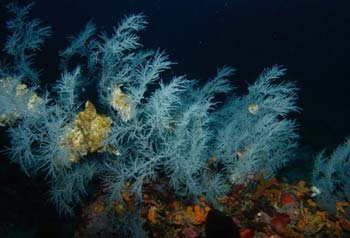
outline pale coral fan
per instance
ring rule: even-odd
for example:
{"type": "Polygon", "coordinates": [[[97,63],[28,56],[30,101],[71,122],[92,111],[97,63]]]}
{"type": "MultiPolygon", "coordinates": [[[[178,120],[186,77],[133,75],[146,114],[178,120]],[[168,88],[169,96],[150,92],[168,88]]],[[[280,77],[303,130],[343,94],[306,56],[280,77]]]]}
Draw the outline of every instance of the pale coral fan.
{"type": "MultiPolygon", "coordinates": [[[[14,80],[4,81],[0,91],[5,107],[0,105],[0,115],[11,115],[12,119],[3,119],[3,125],[9,121],[16,121],[8,130],[11,139],[10,156],[29,175],[41,172],[46,176],[51,188],[51,199],[60,212],[72,214],[74,206],[86,192],[86,188],[95,175],[102,179],[111,201],[121,200],[126,184],[130,184],[129,189],[135,201],[141,202],[144,183],[165,178],[177,196],[193,199],[204,196],[215,205],[217,197],[227,193],[231,182],[242,183],[248,176],[263,172],[270,177],[291,158],[296,144],[295,122],[286,117],[290,112],[298,111],[296,104],[296,88],[293,82],[275,82],[286,70],[277,66],[265,70],[254,84],[248,86],[248,94],[239,96],[234,93],[230,78],[235,70],[226,66],[218,69],[215,76],[202,85],[198,81],[174,76],[164,78],[162,73],[172,65],[164,51],[143,50],[137,32],[144,29],[147,23],[143,14],[126,16],[110,35],[106,33],[100,37],[94,36],[97,29],[94,24],[88,23],[84,30],[75,37],[70,38],[71,45],[60,52],[62,75],[50,93],[42,89],[42,102],[35,92],[37,79],[36,71],[31,69],[28,57],[24,57],[28,46],[37,49],[49,34],[49,28],[28,24],[34,32],[28,32],[9,21],[11,34],[6,49],[11,56],[22,57],[24,62],[15,62],[15,71],[8,75],[21,75],[33,84],[24,85],[19,77],[14,80]],[[99,109],[87,100],[84,110],[80,109],[82,88],[86,80],[97,87],[99,109]],[[75,54],[83,59],[74,70],[70,66],[77,65],[75,54]],[[17,37],[19,32],[21,37],[33,33],[35,38],[17,37]]],[[[11,9],[21,26],[28,26],[26,15],[31,5],[22,8],[10,4],[11,9]]]]}
{"type": "MultiPolygon", "coordinates": [[[[339,211],[338,203],[344,201],[350,201],[350,162],[349,164],[350,156],[350,137],[348,137],[344,143],[340,145],[329,155],[324,150],[316,156],[314,165],[312,173],[313,195],[320,205],[333,213],[339,211]]],[[[350,209],[348,208],[341,214],[344,216],[350,216],[350,209]]]]}

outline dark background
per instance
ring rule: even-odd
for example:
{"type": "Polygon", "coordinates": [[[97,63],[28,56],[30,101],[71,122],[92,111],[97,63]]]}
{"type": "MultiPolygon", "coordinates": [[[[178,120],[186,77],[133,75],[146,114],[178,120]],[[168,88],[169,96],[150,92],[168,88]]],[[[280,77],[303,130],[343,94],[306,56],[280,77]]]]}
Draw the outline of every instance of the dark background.
{"type": "MultiPolygon", "coordinates": [[[[37,0],[32,12],[32,16],[41,18],[46,25],[52,26],[53,34],[43,49],[38,55],[36,66],[43,69],[42,80],[49,83],[59,77],[57,52],[69,44],[65,37],[78,33],[90,19],[103,31],[110,32],[122,16],[134,13],[145,13],[149,22],[149,28],[141,34],[144,47],[165,49],[171,60],[178,63],[171,69],[175,75],[186,75],[190,78],[205,80],[214,74],[217,66],[228,65],[235,67],[237,71],[232,81],[243,93],[248,83],[252,83],[263,69],[276,64],[285,66],[288,70],[285,79],[296,81],[300,91],[299,105],[303,110],[301,114],[295,116],[300,125],[301,144],[309,146],[316,152],[324,148],[333,149],[350,135],[350,15],[350,1],[325,0],[172,0],[46,0],[37,0]]],[[[44,223],[44,228],[51,225],[57,229],[54,210],[35,210],[43,203],[45,188],[38,186],[30,179],[18,174],[18,167],[11,166],[1,166],[0,179],[2,188],[1,195],[6,201],[1,202],[2,217],[14,216],[11,220],[18,220],[18,214],[25,213],[24,224],[30,216],[33,224],[44,223]],[[10,200],[20,206],[14,210],[7,207],[10,200]],[[34,212],[41,212],[44,218],[39,218],[34,212]],[[30,200],[24,201],[27,196],[30,200]]],[[[0,45],[3,46],[7,32],[5,26],[7,16],[4,6],[11,1],[0,0],[0,45]]],[[[1,140],[6,140],[5,131],[1,130],[1,140]]],[[[16,1],[27,5],[31,1],[16,1]]],[[[4,54],[0,52],[0,59],[5,58],[4,54]]]]}

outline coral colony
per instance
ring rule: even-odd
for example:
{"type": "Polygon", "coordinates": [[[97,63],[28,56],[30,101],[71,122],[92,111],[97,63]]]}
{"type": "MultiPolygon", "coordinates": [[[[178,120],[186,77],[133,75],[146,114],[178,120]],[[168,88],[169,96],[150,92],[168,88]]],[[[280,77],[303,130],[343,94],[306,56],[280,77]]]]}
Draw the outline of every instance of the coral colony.
{"type": "MultiPolygon", "coordinates": [[[[62,74],[50,92],[40,87],[40,76],[33,66],[35,54],[51,34],[51,28],[28,16],[32,5],[21,7],[15,4],[9,4],[8,9],[12,16],[6,23],[10,33],[4,48],[12,63],[0,68],[0,126],[8,128],[10,147],[7,151],[11,160],[17,163],[27,175],[44,174],[50,189],[50,200],[62,215],[73,215],[78,211],[80,202],[92,180],[97,181],[101,186],[94,203],[81,212],[90,217],[90,233],[99,224],[101,232],[109,233],[118,232],[128,237],[141,237],[146,235],[141,217],[144,213],[142,206],[151,200],[161,202],[154,194],[165,194],[168,190],[169,215],[172,211],[180,212],[166,224],[190,224],[181,231],[182,237],[196,237],[199,233],[199,225],[204,223],[208,211],[236,204],[230,215],[244,209],[235,203],[240,195],[242,200],[256,202],[267,197],[266,204],[289,217],[275,221],[278,217],[261,209],[253,214],[259,215],[260,227],[270,227],[271,234],[282,232],[281,225],[286,232],[293,225],[298,226],[298,219],[289,214],[290,210],[298,211],[301,198],[315,199],[335,214],[340,214],[338,209],[343,209],[345,216],[349,198],[348,163],[350,152],[349,141],[336,150],[331,159],[326,159],[323,152],[316,160],[313,189],[303,184],[293,185],[278,184],[273,178],[277,171],[293,158],[297,145],[296,122],[288,118],[290,113],[301,111],[296,105],[297,89],[294,82],[281,81],[286,69],[276,66],[265,69],[253,84],[248,85],[247,95],[237,94],[230,81],[235,69],[225,66],[217,69],[217,73],[203,85],[182,75],[164,79],[161,73],[171,68],[172,64],[162,50],[147,50],[142,47],[137,33],[146,28],[147,22],[142,14],[128,16],[121,20],[111,35],[97,33],[97,27],[90,21],[79,34],[70,38],[70,45],[59,53],[61,60],[60,67],[62,74]],[[81,101],[82,86],[85,81],[97,86],[98,102],[81,101]],[[254,192],[239,193],[241,187],[254,187],[254,192]],[[230,196],[234,191],[239,192],[234,201],[230,196]],[[76,55],[84,59],[76,62],[72,59],[76,55]],[[280,196],[273,199],[272,195],[280,196]]],[[[145,210],[149,233],[161,221],[166,209],[153,204],[145,210]]],[[[337,235],[345,227],[345,218],[341,222],[322,219],[318,215],[319,223],[338,225],[337,235]]],[[[241,229],[241,234],[249,232],[246,224],[239,222],[236,214],[236,223],[241,229]]],[[[314,221],[310,210],[309,220],[305,220],[305,226],[314,221]]],[[[316,233],[327,226],[316,226],[316,233]]],[[[259,228],[248,228],[257,233],[259,228]]],[[[162,237],[172,237],[168,234],[162,237]]]]}

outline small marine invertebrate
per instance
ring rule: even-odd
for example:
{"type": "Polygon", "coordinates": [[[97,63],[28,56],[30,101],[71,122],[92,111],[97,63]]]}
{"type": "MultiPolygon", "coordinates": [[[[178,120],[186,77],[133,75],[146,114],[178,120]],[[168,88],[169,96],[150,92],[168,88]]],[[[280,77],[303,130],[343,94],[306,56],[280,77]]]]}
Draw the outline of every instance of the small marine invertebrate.
{"type": "Polygon", "coordinates": [[[153,206],[149,208],[148,213],[148,220],[153,223],[157,222],[157,208],[154,206],[153,206]]]}
{"type": "Polygon", "coordinates": [[[258,113],[259,109],[259,108],[258,104],[254,103],[253,103],[248,106],[248,110],[252,115],[256,115],[258,113]]]}
{"type": "Polygon", "coordinates": [[[312,186],[311,189],[312,192],[311,197],[315,197],[321,194],[321,190],[317,187],[316,186],[312,186]]]}
{"type": "Polygon", "coordinates": [[[112,92],[110,98],[110,104],[114,110],[118,111],[119,114],[123,122],[128,122],[131,118],[133,111],[133,105],[131,96],[127,94],[122,91],[120,86],[116,86],[116,87],[112,89],[112,92]]]}
{"type": "Polygon", "coordinates": [[[0,79],[0,94],[3,101],[6,105],[6,107],[2,107],[0,111],[0,126],[5,126],[9,124],[12,124],[18,119],[27,113],[34,112],[36,107],[42,100],[42,99],[34,90],[29,88],[26,84],[22,83],[19,78],[5,77],[7,78],[0,79]]]}
{"type": "Polygon", "coordinates": [[[296,199],[294,195],[289,193],[284,193],[281,197],[281,202],[283,205],[290,204],[294,204],[296,203],[296,199]]]}
{"type": "Polygon", "coordinates": [[[77,162],[80,156],[84,156],[88,154],[88,153],[101,152],[104,150],[103,142],[106,138],[110,128],[112,122],[110,118],[102,115],[97,114],[96,110],[93,104],[89,100],[85,104],[85,109],[77,115],[71,123],[66,126],[68,129],[67,135],[62,139],[61,145],[69,147],[70,152],[69,157],[70,162],[77,162]]]}

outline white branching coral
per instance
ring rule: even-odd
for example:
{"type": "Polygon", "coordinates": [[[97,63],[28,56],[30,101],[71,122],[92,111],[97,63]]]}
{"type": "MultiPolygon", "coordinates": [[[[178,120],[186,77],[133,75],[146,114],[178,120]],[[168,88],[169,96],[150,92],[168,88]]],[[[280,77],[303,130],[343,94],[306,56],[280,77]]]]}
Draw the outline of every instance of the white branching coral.
{"type": "Polygon", "coordinates": [[[71,214],[73,208],[86,193],[86,185],[96,176],[103,180],[111,201],[121,201],[125,183],[130,183],[130,189],[136,201],[142,201],[143,183],[169,177],[169,184],[176,194],[193,199],[203,196],[212,203],[216,202],[216,198],[228,192],[229,180],[235,184],[244,182],[248,176],[266,171],[266,176],[271,176],[291,158],[298,137],[295,131],[295,123],[286,117],[289,112],[298,111],[296,104],[296,86],[292,83],[273,83],[284,74],[284,69],[277,66],[265,70],[254,84],[248,86],[248,94],[240,96],[230,93],[233,88],[229,79],[234,70],[228,66],[218,69],[216,77],[202,85],[184,77],[162,78],[160,74],[172,65],[167,56],[159,51],[142,50],[137,31],[144,29],[147,23],[142,13],[124,18],[111,34],[104,34],[100,37],[94,35],[96,29],[93,24],[88,24],[84,31],[71,39],[71,46],[61,52],[62,77],[53,88],[53,93],[44,91],[42,104],[33,87],[39,86],[39,79],[26,53],[38,48],[49,34],[49,28],[38,26],[37,19],[26,24],[29,6],[21,8],[13,4],[8,7],[15,16],[8,23],[12,34],[5,46],[9,55],[14,56],[15,66],[8,69],[10,75],[24,75],[11,80],[4,80],[0,85],[0,95],[2,102],[0,109],[0,125],[20,118],[9,130],[11,141],[10,158],[19,164],[28,175],[42,172],[48,179],[51,189],[50,193],[52,201],[60,212],[71,214]],[[80,95],[85,81],[97,83],[100,107],[108,116],[98,114],[93,104],[88,101],[83,111],[78,111],[82,98],[93,94],[80,95]],[[227,102],[219,101],[223,93],[227,94],[227,102]],[[72,72],[68,66],[79,64],[72,72]],[[24,59],[20,64],[15,59],[24,59]],[[32,26],[25,29],[19,26],[32,26]]]}

